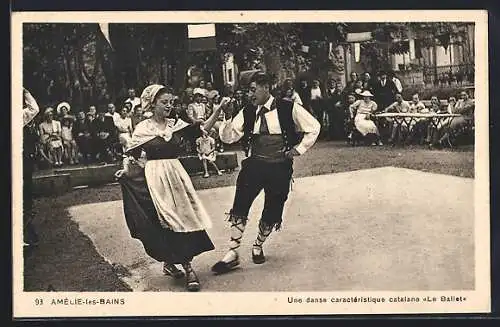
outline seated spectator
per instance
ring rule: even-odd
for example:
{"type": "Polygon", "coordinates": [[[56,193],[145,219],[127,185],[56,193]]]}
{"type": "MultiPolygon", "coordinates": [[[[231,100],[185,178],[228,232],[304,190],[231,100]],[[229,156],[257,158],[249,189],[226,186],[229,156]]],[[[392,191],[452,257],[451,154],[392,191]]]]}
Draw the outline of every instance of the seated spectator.
{"type": "Polygon", "coordinates": [[[99,115],[95,114],[95,115],[90,112],[86,113],[87,124],[90,134],[90,146],[91,152],[92,158],[91,156],[92,161],[97,161],[98,157],[98,154],[100,139],[98,136],[98,122],[97,117],[99,115]]]}
{"type": "MultiPolygon", "coordinates": [[[[442,143],[444,142],[439,142],[439,138],[443,133],[443,128],[448,125],[454,119],[452,118],[447,118],[439,121],[437,128],[437,131],[434,133],[432,138],[430,144],[429,144],[431,148],[435,146],[437,142],[439,145],[443,145],[442,143]]],[[[447,105],[445,110],[443,107],[439,113],[444,113],[451,114],[455,113],[456,99],[455,97],[450,97],[447,105]]]]}
{"type": "MultiPolygon", "coordinates": [[[[437,96],[432,96],[431,99],[431,104],[429,109],[429,113],[434,113],[438,114],[442,113],[446,113],[446,109],[442,106],[440,101],[437,96]]],[[[427,134],[424,142],[430,146],[432,146],[432,141],[435,137],[436,132],[437,134],[437,129],[435,125],[429,121],[428,120],[427,127],[427,134]]]]}
{"type": "Polygon", "coordinates": [[[474,100],[470,99],[469,94],[465,91],[460,92],[460,98],[454,106],[453,113],[462,115],[458,117],[452,117],[449,123],[449,131],[443,133],[438,142],[438,144],[442,146],[444,142],[448,140],[452,137],[456,137],[460,135],[465,132],[465,128],[473,124],[474,122],[474,115],[475,105],[474,100]]]}
{"type": "Polygon", "coordinates": [[[137,106],[133,112],[131,116],[132,127],[134,130],[137,125],[139,123],[145,119],[143,110],[141,106],[137,106]]]}
{"type": "Polygon", "coordinates": [[[123,106],[126,110],[127,112],[127,114],[130,118],[133,114],[133,111],[132,106],[133,106],[131,102],[125,102],[123,106]]]}
{"type": "Polygon", "coordinates": [[[125,152],[131,139],[133,130],[131,117],[128,116],[128,112],[126,107],[124,106],[120,112],[119,117],[115,119],[114,123],[118,133],[118,140],[122,147],[122,153],[126,153],[125,152]]]}
{"type": "MultiPolygon", "coordinates": [[[[92,158],[92,136],[90,126],[85,113],[82,111],[77,114],[77,118],[73,126],[73,136],[83,160],[84,163],[89,163],[92,158]]],[[[91,112],[86,115],[91,115],[91,112]]]]}
{"type": "MultiPolygon", "coordinates": [[[[210,135],[215,139],[216,149],[219,152],[224,152],[224,144],[220,139],[219,133],[217,132],[219,129],[224,119],[224,113],[222,110],[217,120],[214,124],[213,131],[215,132],[210,135]]],[[[233,97],[233,99],[231,99],[227,105],[228,107],[228,111],[233,113],[233,118],[237,113],[236,101],[233,97]]],[[[220,105],[222,98],[219,96],[214,99],[215,102],[213,104],[214,107],[220,105]]]]}
{"type": "Polygon", "coordinates": [[[92,116],[93,114],[94,119],[97,115],[97,111],[96,106],[92,105],[89,107],[88,114],[89,112],[92,116]]]}
{"type": "Polygon", "coordinates": [[[109,103],[107,106],[107,111],[105,114],[106,117],[111,117],[113,121],[113,122],[117,119],[119,119],[120,115],[120,114],[116,112],[116,108],[114,104],[113,103],[109,103]]]}
{"type": "Polygon", "coordinates": [[[130,104],[130,112],[134,112],[137,107],[141,105],[141,103],[140,98],[136,96],[136,92],[135,89],[131,88],[128,91],[128,97],[125,101],[124,100],[125,104],[130,104]]]}
{"type": "MultiPolygon", "coordinates": [[[[420,118],[416,119],[413,119],[410,125],[409,135],[407,138],[407,143],[413,143],[417,138],[419,144],[423,144],[426,131],[428,127],[428,120],[424,118],[420,118]]],[[[418,94],[414,94],[410,103],[410,113],[420,113],[424,114],[430,112],[428,108],[425,107],[424,103],[420,101],[418,94]]]]}
{"type": "Polygon", "coordinates": [[[196,148],[199,158],[202,162],[204,171],[204,177],[206,178],[210,176],[208,171],[208,167],[207,162],[209,162],[216,170],[218,175],[223,175],[216,164],[216,156],[215,139],[209,136],[207,131],[203,131],[202,135],[196,139],[196,148]]]}
{"type": "Polygon", "coordinates": [[[96,126],[95,127],[96,133],[97,133],[95,141],[96,150],[99,160],[109,163],[116,160],[116,154],[115,149],[117,142],[117,130],[114,122],[113,117],[109,112],[105,114],[99,113],[95,122],[96,126]]]}
{"type": "Polygon", "coordinates": [[[61,167],[63,164],[63,151],[62,134],[62,130],[61,125],[59,121],[53,119],[54,115],[54,110],[50,107],[45,110],[44,115],[44,121],[41,122],[39,126],[40,142],[44,148],[44,152],[47,153],[51,164],[52,164],[56,167],[61,167]]]}
{"type": "Polygon", "coordinates": [[[350,106],[350,110],[356,110],[356,114],[354,120],[354,124],[357,131],[364,137],[373,145],[382,145],[379,132],[377,127],[372,119],[372,115],[376,112],[377,108],[376,102],[372,100],[373,95],[370,91],[366,90],[360,94],[363,98],[363,100],[358,100],[350,106]]]}
{"type": "Polygon", "coordinates": [[[355,145],[356,141],[355,135],[357,131],[355,127],[354,120],[357,112],[356,112],[355,108],[350,106],[357,101],[356,94],[352,93],[347,96],[347,100],[345,104],[341,102],[341,106],[344,112],[346,112],[347,119],[346,120],[344,129],[348,140],[351,144],[355,145]]]}
{"type": "Polygon", "coordinates": [[[67,116],[69,116],[74,119],[76,118],[70,114],[71,106],[66,102],[62,102],[57,106],[56,110],[57,114],[57,120],[62,121],[63,118],[67,116]]]}
{"type": "Polygon", "coordinates": [[[425,111],[426,109],[425,105],[424,104],[419,98],[419,94],[414,94],[410,103],[410,112],[413,113],[420,113],[425,111]]]}
{"type": "Polygon", "coordinates": [[[454,98],[453,96],[448,99],[447,112],[447,113],[452,114],[453,114],[455,110],[455,106],[457,101],[455,97],[454,98]]]}
{"type": "Polygon", "coordinates": [[[212,100],[212,102],[214,98],[219,95],[219,91],[214,89],[213,90],[213,85],[210,81],[206,83],[207,95],[208,100],[212,100]]]}
{"type": "Polygon", "coordinates": [[[204,103],[202,103],[203,94],[199,91],[197,91],[194,95],[194,102],[188,105],[187,115],[191,123],[201,123],[205,121],[206,117],[206,107],[204,103]]]}
{"type": "MultiPolygon", "coordinates": [[[[392,120],[388,117],[388,122],[392,122],[391,131],[391,135],[389,139],[389,143],[393,145],[397,144],[396,137],[399,141],[399,143],[408,135],[409,129],[404,118],[397,118],[392,120]]],[[[384,112],[403,113],[410,113],[410,104],[406,101],[405,101],[400,93],[397,93],[395,97],[396,101],[390,105],[386,108],[385,108],[384,112]]]]}
{"type": "Polygon", "coordinates": [[[69,116],[65,116],[62,120],[62,138],[64,150],[64,159],[71,165],[79,163],[78,156],[78,150],[76,142],[73,136],[73,119],[69,116]]]}

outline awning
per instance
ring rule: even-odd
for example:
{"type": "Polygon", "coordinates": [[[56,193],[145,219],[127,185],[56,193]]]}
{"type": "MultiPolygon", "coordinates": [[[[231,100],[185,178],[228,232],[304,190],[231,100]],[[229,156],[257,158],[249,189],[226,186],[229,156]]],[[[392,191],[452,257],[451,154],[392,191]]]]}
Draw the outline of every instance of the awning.
{"type": "Polygon", "coordinates": [[[347,36],[346,41],[350,43],[356,43],[368,41],[372,40],[372,33],[370,32],[360,32],[356,33],[348,33],[347,36]]]}
{"type": "Polygon", "coordinates": [[[216,43],[216,39],[215,24],[188,24],[188,49],[190,52],[205,51],[212,51],[217,49],[216,43]]]}

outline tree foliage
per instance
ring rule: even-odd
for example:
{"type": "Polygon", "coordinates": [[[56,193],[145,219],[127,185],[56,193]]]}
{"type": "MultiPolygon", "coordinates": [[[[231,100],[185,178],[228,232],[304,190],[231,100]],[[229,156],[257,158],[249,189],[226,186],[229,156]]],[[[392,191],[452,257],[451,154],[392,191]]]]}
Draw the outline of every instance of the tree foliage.
{"type": "Polygon", "coordinates": [[[241,65],[240,70],[261,69],[265,68],[269,71],[278,74],[285,74],[280,78],[297,76],[300,72],[312,70],[319,72],[332,67],[332,63],[328,58],[328,50],[330,42],[336,45],[346,40],[346,24],[340,23],[324,23],[320,24],[310,23],[245,23],[243,24],[221,24],[218,31],[220,52],[232,52],[235,56],[237,62],[241,65]],[[308,52],[302,51],[302,46],[308,46],[308,52]]]}
{"type": "MultiPolygon", "coordinates": [[[[186,86],[185,72],[190,65],[199,64],[214,68],[213,75],[218,74],[226,52],[233,53],[240,70],[265,69],[276,74],[280,80],[289,77],[294,78],[307,71],[317,78],[323,76],[329,71],[342,72],[343,67],[329,52],[330,46],[345,45],[347,32],[358,24],[334,23],[236,23],[216,24],[217,52],[189,53],[186,48],[186,24],[110,24],[112,47],[107,43],[98,25],[90,23],[72,24],[36,23],[23,25],[23,56],[24,84],[45,105],[60,101],[69,101],[73,106],[84,108],[89,105],[114,100],[123,96],[127,87],[134,87],[139,90],[150,83],[165,83],[181,88],[186,86]],[[47,91],[50,81],[54,81],[58,99],[50,98],[47,91]]],[[[409,52],[408,43],[403,41],[410,36],[420,39],[421,46],[426,47],[441,45],[447,48],[451,42],[458,43],[466,41],[467,24],[453,23],[434,22],[430,23],[373,23],[373,41],[362,43],[362,51],[372,69],[386,68],[390,54],[409,52]]]]}
{"type": "Polygon", "coordinates": [[[185,58],[182,54],[184,50],[183,45],[185,38],[185,24],[110,24],[112,48],[104,37],[97,24],[25,24],[23,31],[23,51],[24,85],[31,90],[44,105],[54,105],[60,101],[68,101],[75,107],[83,109],[89,106],[116,100],[125,96],[127,88],[132,87],[140,90],[149,83],[177,83],[172,78],[176,70],[185,58]],[[57,96],[53,99],[47,95],[50,81],[54,81],[57,96]]]}

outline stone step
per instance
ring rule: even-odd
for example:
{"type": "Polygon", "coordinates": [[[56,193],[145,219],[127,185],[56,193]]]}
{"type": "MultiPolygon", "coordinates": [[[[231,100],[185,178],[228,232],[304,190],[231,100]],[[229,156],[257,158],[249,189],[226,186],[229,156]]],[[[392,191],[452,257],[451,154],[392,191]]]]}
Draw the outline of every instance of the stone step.
{"type": "MultiPolygon", "coordinates": [[[[34,176],[34,196],[46,196],[62,194],[70,190],[75,187],[84,186],[99,186],[115,182],[114,173],[121,168],[121,164],[108,164],[104,165],[71,167],[56,169],[47,174],[34,176]]],[[[220,170],[232,171],[238,168],[238,161],[236,152],[226,152],[217,155],[216,163],[220,170]]],[[[179,158],[182,165],[191,176],[197,175],[203,172],[203,167],[201,162],[197,156],[193,155],[179,158]]],[[[214,169],[209,166],[210,170],[214,169]]]]}
{"type": "MultiPolygon", "coordinates": [[[[234,152],[228,152],[226,153],[221,153],[217,154],[216,164],[220,170],[231,171],[236,169],[239,167],[238,163],[237,154],[234,152]]],[[[190,175],[194,175],[203,172],[203,165],[198,156],[192,155],[194,156],[187,156],[179,158],[180,161],[183,166],[190,175]]],[[[211,170],[213,169],[209,164],[208,168],[211,170]]]]}
{"type": "Polygon", "coordinates": [[[101,185],[115,181],[114,180],[114,175],[116,171],[120,169],[120,164],[108,164],[104,165],[89,166],[77,167],[72,167],[57,169],[53,171],[57,174],[71,174],[71,185],[72,187],[84,185],[94,186],[95,185],[101,185]]]}
{"type": "Polygon", "coordinates": [[[71,183],[71,176],[68,172],[63,174],[53,174],[37,176],[33,177],[33,196],[37,197],[42,196],[48,196],[61,195],[66,193],[70,191],[72,186],[71,183]]]}

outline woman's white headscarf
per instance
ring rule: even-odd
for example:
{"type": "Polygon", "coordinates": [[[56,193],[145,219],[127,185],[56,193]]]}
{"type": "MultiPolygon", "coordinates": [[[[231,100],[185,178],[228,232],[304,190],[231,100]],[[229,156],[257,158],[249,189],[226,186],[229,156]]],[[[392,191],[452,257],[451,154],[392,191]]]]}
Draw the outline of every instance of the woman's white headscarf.
{"type": "MultiPolygon", "coordinates": [[[[163,131],[158,131],[150,120],[146,119],[138,124],[135,128],[131,140],[128,145],[127,152],[149,141],[158,136],[162,137],[168,142],[171,138],[173,133],[189,125],[189,124],[179,119],[176,123],[173,119],[168,121],[168,128],[163,131]]],[[[157,84],[153,84],[145,88],[141,95],[141,106],[145,112],[151,112],[153,108],[152,108],[155,98],[159,91],[165,88],[165,86],[157,84]]]]}
{"type": "Polygon", "coordinates": [[[157,84],[153,84],[145,88],[142,93],[140,97],[141,103],[141,108],[142,106],[144,112],[153,110],[152,109],[152,105],[156,96],[160,90],[161,90],[165,88],[165,86],[157,84]]]}

